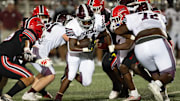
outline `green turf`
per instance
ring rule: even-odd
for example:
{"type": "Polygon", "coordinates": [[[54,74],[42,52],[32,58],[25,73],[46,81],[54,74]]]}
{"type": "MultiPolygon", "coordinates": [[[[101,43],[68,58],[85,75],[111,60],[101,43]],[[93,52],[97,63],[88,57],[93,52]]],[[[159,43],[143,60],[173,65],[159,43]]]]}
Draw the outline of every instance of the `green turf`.
{"type": "MultiPolygon", "coordinates": [[[[91,85],[87,87],[84,87],[74,80],[70,85],[70,86],[64,95],[63,100],[64,101],[108,101],[108,96],[110,92],[112,87],[112,83],[111,82],[105,73],[103,72],[101,67],[96,67],[95,72],[93,76],[93,80],[91,85]]],[[[142,99],[141,101],[155,101],[155,100],[151,92],[148,90],[147,85],[148,83],[138,76],[135,76],[134,79],[135,84],[138,90],[141,95],[142,99]]],[[[180,69],[177,69],[176,75],[175,79],[173,83],[168,85],[168,92],[171,100],[174,101],[180,101],[180,78],[179,80],[180,74],[180,69]]],[[[55,66],[55,70],[58,72],[55,79],[53,83],[50,84],[47,88],[48,91],[55,96],[60,86],[60,79],[63,74],[64,66],[55,66]]],[[[25,91],[26,91],[31,87],[29,87],[15,95],[13,98],[14,101],[21,101],[21,97],[25,91]]],[[[16,81],[11,79],[10,79],[3,92],[5,93],[6,92],[14,85],[16,81]]],[[[28,67],[33,70],[36,75],[37,73],[32,67],[28,65],[28,67]]],[[[109,100],[112,101],[119,101],[123,99],[117,99],[115,100],[109,100]]],[[[42,99],[41,101],[43,101],[42,99]]]]}

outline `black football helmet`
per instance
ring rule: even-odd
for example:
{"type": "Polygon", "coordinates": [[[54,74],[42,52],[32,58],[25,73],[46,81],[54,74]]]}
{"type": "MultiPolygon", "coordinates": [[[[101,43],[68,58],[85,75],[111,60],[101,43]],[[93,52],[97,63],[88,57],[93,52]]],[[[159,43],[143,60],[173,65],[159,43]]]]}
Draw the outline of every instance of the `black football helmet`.
{"type": "Polygon", "coordinates": [[[59,14],[56,19],[56,22],[60,22],[61,23],[65,26],[68,22],[74,18],[73,16],[65,14],[59,14]]]}

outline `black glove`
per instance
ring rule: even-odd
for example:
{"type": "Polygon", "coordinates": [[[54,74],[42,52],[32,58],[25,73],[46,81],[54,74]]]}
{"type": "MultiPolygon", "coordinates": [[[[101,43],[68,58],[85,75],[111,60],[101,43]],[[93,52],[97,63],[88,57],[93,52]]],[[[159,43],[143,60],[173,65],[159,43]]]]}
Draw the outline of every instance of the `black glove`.
{"type": "Polygon", "coordinates": [[[96,44],[96,41],[95,34],[93,34],[90,40],[90,43],[88,47],[89,50],[93,51],[96,44]]]}

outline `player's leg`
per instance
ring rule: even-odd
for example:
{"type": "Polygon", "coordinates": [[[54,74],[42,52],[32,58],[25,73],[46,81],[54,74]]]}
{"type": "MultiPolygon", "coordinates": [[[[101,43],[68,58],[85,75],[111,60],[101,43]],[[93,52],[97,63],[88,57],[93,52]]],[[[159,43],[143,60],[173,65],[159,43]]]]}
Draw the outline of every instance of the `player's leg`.
{"type": "Polygon", "coordinates": [[[71,83],[71,82],[75,77],[78,70],[79,65],[80,61],[80,57],[78,55],[74,55],[70,53],[68,53],[67,56],[67,61],[68,65],[67,63],[68,68],[67,66],[65,73],[66,71],[65,75],[66,74],[61,80],[61,85],[59,90],[57,94],[56,95],[55,101],[61,101],[63,96],[63,95],[68,88],[70,83],[71,83]]]}
{"type": "Polygon", "coordinates": [[[92,81],[92,77],[94,72],[95,67],[94,60],[91,59],[81,58],[80,66],[79,67],[79,71],[82,75],[82,85],[85,86],[89,86],[90,85],[92,81]]]}
{"type": "Polygon", "coordinates": [[[135,49],[136,55],[138,59],[142,64],[145,67],[151,72],[159,70],[157,71],[161,72],[159,74],[155,73],[152,73],[152,76],[156,81],[149,84],[149,87],[151,91],[152,91],[155,96],[156,100],[160,101],[164,100],[163,99],[160,93],[161,87],[164,86],[172,81],[174,76],[175,70],[175,62],[171,47],[168,42],[164,39],[158,39],[151,41],[145,43],[147,44],[142,44],[136,45],[135,49]],[[147,49],[149,50],[147,50],[142,53],[139,52],[142,48],[147,49]],[[164,51],[161,51],[162,50],[164,51]]]}
{"type": "MultiPolygon", "coordinates": [[[[29,100],[30,97],[34,97],[34,94],[41,91],[42,93],[43,97],[52,98],[52,97],[48,92],[44,90],[45,91],[42,91],[41,90],[51,83],[54,79],[55,77],[55,72],[53,67],[51,65],[50,67],[46,68],[48,67],[42,67],[41,75],[40,73],[36,79],[38,80],[35,82],[34,83],[30,90],[23,95],[22,98],[24,100],[29,100]]],[[[38,96],[35,96],[36,99],[38,99],[38,96]]]]}
{"type": "Polygon", "coordinates": [[[109,53],[105,53],[103,57],[102,64],[103,71],[107,74],[110,79],[111,79],[113,86],[112,90],[109,95],[109,99],[114,99],[118,97],[119,97],[120,94],[122,98],[125,94],[126,95],[124,91],[125,91],[127,90],[122,90],[122,87],[124,87],[123,84],[123,79],[121,78],[121,74],[120,74],[118,69],[115,67],[111,68],[111,64],[115,64],[117,63],[112,63],[115,61],[110,61],[111,59],[110,55],[112,54],[109,53]],[[121,94],[118,93],[122,92],[121,93],[121,94]]]}
{"type": "Polygon", "coordinates": [[[8,82],[8,78],[3,76],[0,76],[0,96],[2,96],[2,93],[3,89],[7,83],[8,82]]]}
{"type": "Polygon", "coordinates": [[[131,73],[129,71],[130,68],[137,63],[137,61],[134,54],[133,49],[132,51],[128,53],[126,57],[124,59],[122,63],[119,68],[124,80],[124,81],[128,88],[130,92],[129,93],[129,97],[123,101],[141,100],[139,99],[141,99],[140,95],[135,87],[134,82],[133,82],[131,73]]]}
{"type": "Polygon", "coordinates": [[[18,79],[18,80],[14,86],[5,94],[1,97],[1,99],[11,101],[11,99],[14,95],[22,90],[28,86],[33,83],[34,79],[33,75],[24,67],[20,65],[16,64],[12,62],[11,61],[7,56],[3,56],[2,54],[1,58],[0,62],[1,60],[0,66],[1,72],[0,70],[1,75],[2,75],[9,78],[18,79]]]}

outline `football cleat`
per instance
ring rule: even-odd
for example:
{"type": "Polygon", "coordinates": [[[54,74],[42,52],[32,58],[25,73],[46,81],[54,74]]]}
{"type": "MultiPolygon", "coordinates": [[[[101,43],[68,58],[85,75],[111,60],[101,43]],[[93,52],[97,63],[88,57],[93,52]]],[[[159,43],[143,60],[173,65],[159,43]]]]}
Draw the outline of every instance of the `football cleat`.
{"type": "Polygon", "coordinates": [[[3,101],[13,101],[11,96],[7,95],[9,94],[4,94],[1,98],[0,100],[3,101]]]}
{"type": "Polygon", "coordinates": [[[123,100],[124,101],[140,101],[141,100],[141,96],[129,96],[129,97],[123,100]]]}
{"type": "Polygon", "coordinates": [[[35,97],[38,99],[42,99],[42,96],[37,94],[38,93],[35,93],[35,97]]]}
{"type": "Polygon", "coordinates": [[[161,94],[163,98],[164,101],[170,101],[170,100],[167,93],[167,89],[164,90],[166,91],[161,92],[161,94]]]}
{"type": "Polygon", "coordinates": [[[38,99],[35,95],[35,93],[31,92],[29,93],[27,92],[26,91],[22,97],[22,100],[25,101],[38,101],[38,99]]]}
{"type": "Polygon", "coordinates": [[[161,90],[161,89],[153,80],[152,82],[148,84],[149,91],[150,90],[153,94],[154,96],[157,101],[163,101],[163,98],[160,92],[161,90]]]}
{"type": "Polygon", "coordinates": [[[47,98],[48,98],[52,99],[53,97],[48,91],[47,94],[42,97],[47,98]]]}
{"type": "Polygon", "coordinates": [[[119,94],[119,92],[117,91],[112,90],[109,95],[109,99],[113,99],[118,98],[119,94]]]}

